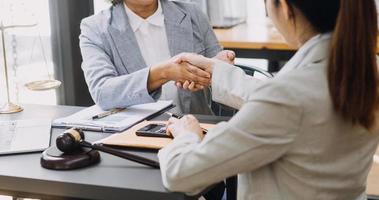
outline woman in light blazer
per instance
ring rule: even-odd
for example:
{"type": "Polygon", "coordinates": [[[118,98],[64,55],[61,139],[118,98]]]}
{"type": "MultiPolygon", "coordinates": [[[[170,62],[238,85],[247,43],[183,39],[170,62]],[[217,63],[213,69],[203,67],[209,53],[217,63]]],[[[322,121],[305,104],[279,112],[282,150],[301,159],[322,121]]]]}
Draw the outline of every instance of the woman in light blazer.
{"type": "Polygon", "coordinates": [[[235,58],[233,52],[225,51],[220,53],[221,49],[206,16],[195,6],[187,3],[173,2],[166,0],[112,0],[113,6],[95,15],[84,19],[81,24],[80,46],[83,59],[82,67],[92,98],[102,109],[121,108],[136,104],[150,103],[159,99],[168,100],[173,100],[176,105],[176,111],[182,113],[212,114],[209,105],[210,100],[209,91],[210,75],[197,68],[177,63],[173,56],[183,52],[191,52],[210,57],[217,56],[222,59],[231,61],[235,58]],[[186,83],[185,87],[200,88],[200,90],[194,93],[176,88],[174,81],[186,83]]]}
{"type": "Polygon", "coordinates": [[[379,140],[379,132],[377,128],[378,92],[378,75],[376,55],[377,27],[377,16],[374,0],[267,0],[266,5],[269,15],[278,29],[290,44],[301,48],[275,78],[259,85],[251,82],[249,77],[240,70],[228,64],[192,54],[183,54],[180,59],[212,73],[212,96],[215,101],[240,109],[238,113],[229,121],[218,124],[204,136],[197,120],[192,116],[186,116],[179,120],[170,119],[169,131],[175,138],[172,143],[158,153],[161,168],[163,183],[169,190],[197,194],[212,184],[231,176],[238,174],[238,199],[270,200],[339,199],[347,200],[358,199],[366,199],[366,180],[379,140]]]}

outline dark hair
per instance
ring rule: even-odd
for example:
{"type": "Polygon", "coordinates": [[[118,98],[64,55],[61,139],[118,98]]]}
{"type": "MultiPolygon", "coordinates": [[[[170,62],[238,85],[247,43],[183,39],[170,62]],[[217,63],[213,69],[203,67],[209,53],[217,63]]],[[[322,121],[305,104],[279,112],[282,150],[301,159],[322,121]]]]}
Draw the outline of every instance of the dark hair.
{"type": "Polygon", "coordinates": [[[107,0],[109,1],[114,5],[116,5],[123,2],[123,0],[107,0]]]}
{"type": "MultiPolygon", "coordinates": [[[[345,119],[350,121],[355,124],[358,123],[368,129],[373,128],[376,120],[375,116],[378,106],[378,73],[376,57],[377,43],[377,33],[378,27],[375,0],[286,0],[292,9],[295,7],[303,14],[318,32],[323,33],[334,31],[331,46],[327,76],[328,76],[329,89],[334,109],[345,119]]],[[[279,4],[279,0],[275,1],[279,4]]]]}

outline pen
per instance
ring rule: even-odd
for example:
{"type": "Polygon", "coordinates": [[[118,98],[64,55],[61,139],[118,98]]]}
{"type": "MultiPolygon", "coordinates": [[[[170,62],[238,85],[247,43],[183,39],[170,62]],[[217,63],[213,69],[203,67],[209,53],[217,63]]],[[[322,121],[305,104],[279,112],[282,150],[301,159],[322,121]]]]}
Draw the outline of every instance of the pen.
{"type": "Polygon", "coordinates": [[[124,110],[126,108],[115,108],[117,109],[112,109],[112,110],[101,113],[92,117],[92,120],[100,119],[108,116],[119,112],[124,110]]]}
{"type": "Polygon", "coordinates": [[[169,112],[164,112],[167,114],[171,117],[173,117],[179,119],[183,116],[180,116],[176,114],[169,112]]]}
{"type": "MultiPolygon", "coordinates": [[[[169,115],[171,116],[169,117],[173,117],[178,119],[182,118],[182,116],[172,113],[168,112],[164,112],[169,115]]],[[[206,129],[202,128],[203,132],[203,134],[205,134],[209,131],[206,129]]]]}

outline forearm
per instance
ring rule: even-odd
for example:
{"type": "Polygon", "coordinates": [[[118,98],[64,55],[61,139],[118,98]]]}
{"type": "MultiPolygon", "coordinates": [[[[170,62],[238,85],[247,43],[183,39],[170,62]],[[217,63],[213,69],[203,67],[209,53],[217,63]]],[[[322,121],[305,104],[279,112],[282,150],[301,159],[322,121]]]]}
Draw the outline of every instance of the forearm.
{"type": "Polygon", "coordinates": [[[212,83],[212,99],[215,101],[234,108],[239,110],[243,104],[251,98],[254,93],[254,89],[261,84],[260,80],[246,74],[243,70],[239,68],[225,63],[217,60],[213,68],[212,83]]]}
{"type": "Polygon", "coordinates": [[[148,92],[147,85],[146,87],[149,73],[149,69],[147,68],[133,73],[114,77],[110,77],[106,78],[102,77],[93,77],[89,80],[89,87],[92,95],[95,101],[99,106],[105,110],[115,108],[120,108],[127,107],[133,105],[145,103],[150,103],[156,101],[156,98],[152,94],[148,92]]]}
{"type": "Polygon", "coordinates": [[[166,72],[164,67],[162,66],[155,66],[150,68],[149,73],[147,84],[147,88],[149,93],[150,93],[157,90],[158,89],[163,85],[168,82],[168,80],[166,76],[166,72]]]}
{"type": "MultiPolygon", "coordinates": [[[[158,152],[158,155],[160,163],[163,182],[165,186],[170,190],[184,192],[191,194],[195,194],[201,191],[210,185],[236,174],[243,172],[248,172],[256,170],[271,163],[281,157],[290,149],[298,134],[299,124],[301,117],[302,109],[295,106],[283,104],[279,104],[263,97],[248,103],[229,121],[220,123],[208,131],[203,140],[190,128],[172,129],[169,131],[174,131],[176,136],[173,142],[158,152]]],[[[292,104],[296,105],[297,101],[292,104]]]]}

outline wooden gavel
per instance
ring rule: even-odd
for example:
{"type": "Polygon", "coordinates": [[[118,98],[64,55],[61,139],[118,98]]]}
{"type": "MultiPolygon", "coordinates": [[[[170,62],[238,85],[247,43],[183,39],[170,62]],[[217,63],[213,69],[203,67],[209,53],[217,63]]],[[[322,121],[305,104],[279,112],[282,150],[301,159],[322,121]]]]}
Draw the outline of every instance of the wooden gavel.
{"type": "Polygon", "coordinates": [[[98,144],[92,144],[86,141],[85,140],[84,134],[82,130],[76,128],[72,128],[67,130],[57,137],[56,141],[56,145],[58,149],[64,153],[73,153],[79,149],[84,147],[96,150],[116,156],[145,165],[155,168],[160,168],[159,162],[143,157],[136,155],[128,153],[109,147],[98,144]]]}

